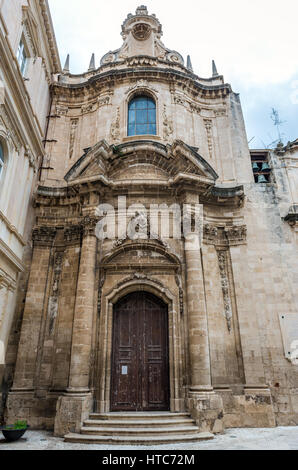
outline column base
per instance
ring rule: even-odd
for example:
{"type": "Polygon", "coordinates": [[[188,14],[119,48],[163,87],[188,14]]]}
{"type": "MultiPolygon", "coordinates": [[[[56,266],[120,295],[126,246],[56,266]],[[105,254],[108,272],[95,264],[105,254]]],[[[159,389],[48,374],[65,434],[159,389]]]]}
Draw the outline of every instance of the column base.
{"type": "Polygon", "coordinates": [[[223,402],[221,397],[219,394],[215,393],[212,387],[204,387],[198,386],[189,388],[187,403],[188,401],[188,408],[190,412],[201,432],[206,432],[219,433],[224,431],[224,424],[223,419],[224,415],[223,410],[223,402]]]}
{"type": "Polygon", "coordinates": [[[25,419],[32,429],[40,429],[53,430],[56,411],[57,396],[48,396],[38,397],[33,389],[16,389],[16,388],[8,393],[5,412],[5,420],[6,424],[12,424],[19,420],[24,421],[25,419]]]}
{"type": "Polygon", "coordinates": [[[84,393],[83,390],[76,390],[72,389],[58,398],[56,410],[56,414],[54,428],[54,436],[61,437],[70,432],[79,433],[83,421],[87,419],[92,410],[93,398],[92,393],[84,393]]]}

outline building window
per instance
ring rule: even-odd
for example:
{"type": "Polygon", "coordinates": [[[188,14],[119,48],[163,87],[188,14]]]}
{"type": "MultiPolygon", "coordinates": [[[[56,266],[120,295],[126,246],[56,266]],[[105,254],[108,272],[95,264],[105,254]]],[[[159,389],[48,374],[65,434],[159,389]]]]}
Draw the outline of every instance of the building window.
{"type": "Polygon", "coordinates": [[[151,98],[147,96],[137,96],[130,101],[128,108],[128,136],[141,135],[156,135],[156,106],[155,101],[151,98]]]}
{"type": "Polygon", "coordinates": [[[0,180],[4,169],[4,155],[3,148],[1,144],[0,142],[0,180]]]}
{"type": "Polygon", "coordinates": [[[26,69],[27,62],[28,58],[23,40],[21,40],[19,44],[17,55],[17,59],[20,69],[22,76],[24,76],[26,69]]]}
{"type": "Polygon", "coordinates": [[[252,166],[255,182],[256,183],[270,183],[271,179],[271,170],[268,157],[270,152],[266,150],[251,150],[251,156],[252,166]]]}

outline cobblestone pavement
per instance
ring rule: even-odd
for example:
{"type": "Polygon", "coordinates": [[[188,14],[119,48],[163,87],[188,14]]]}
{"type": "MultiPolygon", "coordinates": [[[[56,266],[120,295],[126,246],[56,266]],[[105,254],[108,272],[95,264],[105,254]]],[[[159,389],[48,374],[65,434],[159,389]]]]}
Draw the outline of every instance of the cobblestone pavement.
{"type": "Polygon", "coordinates": [[[298,426],[296,427],[279,427],[275,428],[241,429],[232,429],[226,430],[224,434],[218,435],[212,440],[191,444],[157,445],[152,447],[148,446],[118,446],[90,444],[91,445],[66,443],[62,439],[53,437],[52,433],[44,431],[27,431],[26,435],[20,441],[13,443],[7,443],[4,439],[0,438],[0,451],[3,450],[117,450],[151,450],[155,449],[160,450],[256,450],[298,450],[298,426]]]}

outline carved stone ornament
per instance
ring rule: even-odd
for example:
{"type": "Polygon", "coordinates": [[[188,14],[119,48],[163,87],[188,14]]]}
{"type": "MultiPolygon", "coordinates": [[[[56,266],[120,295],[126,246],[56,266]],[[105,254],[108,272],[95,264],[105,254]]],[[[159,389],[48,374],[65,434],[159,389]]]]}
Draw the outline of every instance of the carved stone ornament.
{"type": "Polygon", "coordinates": [[[246,242],[247,232],[247,227],[243,225],[244,226],[236,226],[226,227],[225,230],[226,235],[230,245],[235,245],[242,244],[246,242]]]}
{"type": "Polygon", "coordinates": [[[183,315],[184,311],[183,291],[182,285],[181,276],[177,274],[175,277],[175,280],[177,285],[179,289],[179,298],[180,314],[183,315]]]}
{"type": "Polygon", "coordinates": [[[134,273],[128,277],[118,282],[116,287],[118,289],[129,282],[134,281],[147,281],[155,283],[163,289],[164,289],[164,284],[160,281],[142,272],[136,272],[134,273]]]}
{"type": "Polygon", "coordinates": [[[54,328],[55,320],[58,314],[58,309],[59,291],[61,274],[62,270],[63,252],[56,252],[54,259],[53,276],[51,291],[48,304],[49,331],[49,334],[52,335],[54,328]]]}
{"type": "Polygon", "coordinates": [[[175,51],[171,51],[171,52],[167,54],[167,59],[168,61],[183,65],[184,65],[184,61],[180,54],[179,53],[175,51]]]}
{"type": "Polygon", "coordinates": [[[98,100],[98,107],[103,107],[101,106],[109,105],[111,101],[111,100],[110,96],[102,96],[104,97],[99,97],[98,100]]]}
{"type": "Polygon", "coordinates": [[[52,245],[55,238],[56,234],[57,231],[55,227],[49,227],[43,226],[34,229],[32,234],[32,238],[35,243],[39,243],[52,245]]]}
{"type": "Polygon", "coordinates": [[[147,80],[141,79],[142,80],[138,80],[136,83],[129,87],[125,94],[127,94],[135,90],[142,89],[147,89],[152,91],[156,93],[158,93],[158,91],[157,89],[152,87],[151,85],[147,80]]]}
{"type": "Polygon", "coordinates": [[[73,156],[74,152],[74,148],[77,131],[78,125],[79,120],[76,117],[75,119],[71,119],[70,126],[69,148],[69,158],[71,159],[73,156]]]}
{"type": "Polygon", "coordinates": [[[19,154],[22,144],[18,134],[17,129],[13,123],[8,115],[8,114],[5,109],[5,106],[0,104],[0,124],[3,123],[3,126],[6,130],[6,136],[7,140],[11,142],[16,150],[19,154]]]}
{"type": "Polygon", "coordinates": [[[97,224],[99,220],[99,217],[87,216],[82,220],[82,224],[84,236],[92,235],[96,236],[95,230],[97,224]]]}
{"type": "MultiPolygon", "coordinates": [[[[13,291],[16,289],[16,281],[12,278],[4,271],[0,268],[0,290],[3,288],[13,291]]],[[[0,313],[0,320],[1,318],[1,311],[0,313]]]]}
{"type": "Polygon", "coordinates": [[[212,127],[213,129],[213,124],[211,119],[204,119],[205,128],[206,130],[207,138],[209,153],[210,158],[212,159],[213,155],[213,134],[212,127]]]}
{"type": "Polygon", "coordinates": [[[231,322],[232,320],[232,310],[230,294],[230,289],[228,275],[227,261],[228,251],[226,250],[221,250],[216,253],[218,254],[219,268],[220,273],[222,290],[223,294],[224,308],[224,313],[227,323],[227,327],[229,332],[231,332],[232,326],[231,322]]]}
{"type": "Polygon", "coordinates": [[[174,128],[173,124],[173,120],[167,116],[167,109],[166,105],[164,105],[163,116],[163,134],[164,140],[168,140],[171,135],[173,134],[174,128]]]}
{"type": "Polygon", "coordinates": [[[24,155],[28,158],[29,162],[29,164],[34,170],[35,173],[37,169],[37,165],[36,160],[31,150],[27,144],[25,147],[25,151],[24,155]]]}
{"type": "Polygon", "coordinates": [[[205,226],[204,224],[204,239],[207,240],[214,242],[217,240],[218,234],[218,230],[216,226],[210,224],[206,224],[205,226]]]}
{"type": "Polygon", "coordinates": [[[67,115],[68,111],[68,107],[66,106],[60,105],[56,105],[56,115],[60,116],[64,116],[67,115]]]}
{"type": "Polygon", "coordinates": [[[98,302],[97,306],[98,316],[100,316],[101,311],[102,293],[102,289],[105,282],[105,278],[106,276],[105,272],[103,272],[100,278],[98,288],[98,302]]]}
{"type": "Polygon", "coordinates": [[[143,41],[148,39],[150,37],[152,30],[150,26],[150,25],[143,23],[138,23],[133,27],[132,32],[134,38],[139,41],[143,41]]]}
{"type": "Polygon", "coordinates": [[[83,104],[81,108],[81,114],[85,114],[96,111],[98,107],[98,102],[95,102],[91,103],[83,104]]]}
{"type": "Polygon", "coordinates": [[[119,142],[120,138],[120,109],[118,106],[116,113],[116,115],[112,123],[111,124],[110,131],[110,135],[113,142],[119,142]]]}
{"type": "Polygon", "coordinates": [[[64,238],[65,242],[69,243],[72,242],[76,242],[80,240],[82,232],[82,226],[80,225],[75,225],[65,228],[64,233],[64,238]]]}
{"type": "Polygon", "coordinates": [[[231,246],[244,244],[246,243],[247,227],[244,225],[236,225],[223,227],[219,227],[215,225],[206,223],[204,226],[203,235],[204,233],[204,243],[208,244],[212,244],[216,246],[231,246]]]}

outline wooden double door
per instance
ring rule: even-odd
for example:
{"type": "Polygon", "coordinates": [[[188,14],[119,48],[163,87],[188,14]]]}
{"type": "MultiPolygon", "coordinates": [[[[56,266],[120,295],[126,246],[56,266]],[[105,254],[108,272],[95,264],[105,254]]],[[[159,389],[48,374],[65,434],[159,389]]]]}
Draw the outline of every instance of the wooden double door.
{"type": "Polygon", "coordinates": [[[141,291],[127,295],[114,306],[113,321],[112,363],[111,382],[111,411],[169,411],[169,364],[168,341],[168,310],[166,305],[156,297],[149,293],[141,291]]]}

